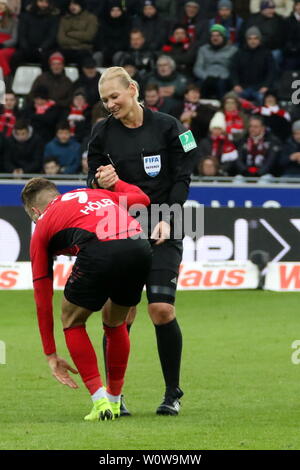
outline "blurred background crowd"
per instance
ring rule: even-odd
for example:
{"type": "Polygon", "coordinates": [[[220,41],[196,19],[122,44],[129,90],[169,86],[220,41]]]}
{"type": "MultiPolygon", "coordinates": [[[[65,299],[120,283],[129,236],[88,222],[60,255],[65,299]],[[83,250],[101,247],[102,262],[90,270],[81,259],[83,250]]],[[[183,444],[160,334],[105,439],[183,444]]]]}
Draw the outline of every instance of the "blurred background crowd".
{"type": "Polygon", "coordinates": [[[4,102],[0,110],[0,173],[19,175],[26,173],[66,174],[87,173],[87,145],[93,125],[108,115],[99,101],[98,84],[102,69],[114,65],[124,67],[140,85],[140,97],[145,107],[173,115],[181,121],[186,129],[191,129],[199,146],[199,161],[195,163],[194,175],[203,176],[230,176],[239,181],[252,176],[267,181],[275,177],[300,177],[300,60],[300,0],[35,0],[0,0],[0,68],[6,87],[4,102]],[[33,82],[29,93],[24,96],[14,92],[14,81],[19,69],[25,65],[39,65],[40,73],[33,82]],[[78,77],[73,80],[65,74],[66,65],[78,69],[78,77]]]}

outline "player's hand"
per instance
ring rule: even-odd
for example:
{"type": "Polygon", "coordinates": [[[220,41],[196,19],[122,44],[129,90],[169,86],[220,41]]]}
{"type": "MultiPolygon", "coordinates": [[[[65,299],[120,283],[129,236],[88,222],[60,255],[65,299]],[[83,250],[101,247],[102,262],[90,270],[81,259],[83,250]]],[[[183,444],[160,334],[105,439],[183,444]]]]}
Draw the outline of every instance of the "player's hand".
{"type": "Polygon", "coordinates": [[[68,372],[69,371],[75,374],[78,374],[78,371],[70,366],[64,359],[59,357],[55,355],[50,355],[52,356],[47,356],[47,360],[53,376],[57,381],[74,389],[78,388],[78,386],[74,380],[70,376],[68,372]]]}
{"type": "Polygon", "coordinates": [[[170,238],[170,226],[167,222],[163,221],[160,221],[156,226],[153,231],[151,235],[151,239],[156,240],[155,245],[159,245],[163,243],[168,239],[170,238]]]}
{"type": "Polygon", "coordinates": [[[96,171],[95,177],[98,181],[99,186],[105,189],[109,189],[113,187],[119,179],[114,167],[111,165],[108,165],[104,166],[100,166],[96,171]]]}

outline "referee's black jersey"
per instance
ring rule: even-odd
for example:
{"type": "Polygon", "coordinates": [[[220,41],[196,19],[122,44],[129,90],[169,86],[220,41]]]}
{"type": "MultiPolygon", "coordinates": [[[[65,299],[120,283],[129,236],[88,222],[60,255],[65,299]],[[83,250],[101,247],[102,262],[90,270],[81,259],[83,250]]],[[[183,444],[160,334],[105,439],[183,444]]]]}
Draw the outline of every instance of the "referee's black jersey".
{"type": "Polygon", "coordinates": [[[88,160],[89,170],[87,184],[91,186],[97,168],[101,165],[113,164],[119,177],[126,182],[137,185],[149,196],[151,203],[161,204],[166,203],[170,205],[178,202],[181,206],[186,200],[190,182],[190,176],[199,155],[194,141],[191,132],[186,130],[180,122],[172,116],[162,113],[144,109],[144,118],[143,125],[137,128],[129,128],[124,126],[121,121],[111,116],[96,124],[93,129],[88,151],[88,160]]]}

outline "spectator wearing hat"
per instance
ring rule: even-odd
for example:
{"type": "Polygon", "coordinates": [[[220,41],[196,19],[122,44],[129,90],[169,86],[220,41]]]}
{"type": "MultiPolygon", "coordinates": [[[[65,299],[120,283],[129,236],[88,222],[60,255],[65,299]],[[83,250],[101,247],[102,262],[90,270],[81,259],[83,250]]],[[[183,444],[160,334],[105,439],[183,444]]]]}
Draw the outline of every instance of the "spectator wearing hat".
{"type": "Polygon", "coordinates": [[[162,48],[163,53],[173,58],[177,66],[177,70],[185,75],[189,78],[192,78],[192,70],[196,57],[198,44],[195,40],[192,43],[187,33],[187,28],[183,25],[178,24],[173,27],[173,31],[166,44],[162,48]]]}
{"type": "Polygon", "coordinates": [[[226,131],[226,124],[224,114],[218,111],[214,115],[209,124],[209,132],[210,134],[208,138],[202,140],[199,145],[200,156],[203,158],[209,155],[218,161],[220,175],[229,175],[231,176],[235,174],[235,164],[238,157],[237,149],[233,142],[229,140],[226,131]]]}
{"type": "Polygon", "coordinates": [[[68,7],[68,11],[60,20],[57,38],[58,45],[67,62],[74,62],[78,64],[89,54],[91,55],[93,48],[94,40],[96,36],[98,25],[98,21],[96,16],[85,9],[85,0],[70,0],[68,7]]]}
{"type": "Polygon", "coordinates": [[[209,43],[204,45],[199,48],[195,64],[193,70],[194,74],[200,81],[202,91],[204,98],[222,98],[225,93],[229,90],[231,85],[230,76],[230,68],[232,60],[237,51],[236,46],[227,43],[227,31],[224,26],[217,24],[210,27],[210,38],[209,43]]]}
{"type": "Polygon", "coordinates": [[[147,49],[146,44],[146,39],[144,34],[142,30],[136,29],[132,29],[130,32],[130,46],[128,51],[120,51],[115,54],[113,58],[113,65],[120,66],[124,66],[124,64],[129,62],[134,64],[141,77],[145,76],[145,75],[153,70],[155,61],[155,54],[151,51],[147,49]]]}
{"type": "Polygon", "coordinates": [[[234,87],[234,91],[241,97],[254,102],[259,105],[262,104],[264,95],[273,84],[275,77],[275,64],[271,52],[261,44],[262,37],[260,31],[257,27],[250,27],[246,33],[246,46],[239,49],[233,60],[232,67],[232,71],[231,75],[234,87]]]}
{"type": "Polygon", "coordinates": [[[42,73],[41,75],[37,77],[32,86],[29,96],[29,100],[33,100],[33,94],[36,88],[42,86],[47,87],[49,94],[49,98],[54,101],[55,101],[56,105],[62,108],[68,107],[70,104],[72,99],[73,85],[70,79],[65,75],[64,68],[64,59],[63,55],[59,52],[54,52],[49,58],[49,66],[50,70],[42,73]]]}
{"type": "Polygon", "coordinates": [[[4,77],[5,76],[9,75],[11,72],[10,62],[13,55],[16,49],[15,49],[17,41],[17,27],[18,21],[8,6],[7,0],[0,0],[0,66],[2,69],[4,77]]]}
{"type": "Polygon", "coordinates": [[[218,9],[217,14],[214,18],[210,20],[210,27],[214,24],[220,24],[226,28],[228,40],[230,44],[236,44],[240,42],[240,30],[242,26],[243,22],[242,18],[241,18],[235,13],[233,9],[233,5],[232,1],[228,0],[218,0],[218,9]]]}
{"type": "Polygon", "coordinates": [[[4,171],[16,175],[20,175],[26,173],[39,173],[42,168],[43,142],[41,138],[37,135],[27,121],[22,119],[16,122],[11,136],[7,140],[5,145],[4,162],[4,171]]]}
{"type": "Polygon", "coordinates": [[[201,101],[201,89],[195,84],[192,83],[187,86],[184,95],[184,99],[174,106],[170,114],[174,115],[178,119],[182,122],[186,129],[191,129],[197,143],[208,136],[209,124],[217,109],[211,105],[201,101]]]}
{"type": "Polygon", "coordinates": [[[73,86],[73,90],[82,89],[86,97],[87,101],[90,106],[94,106],[99,100],[98,84],[101,75],[97,69],[95,60],[91,57],[87,57],[82,61],[80,73],[79,78],[74,82],[73,86]]]}
{"type": "Polygon", "coordinates": [[[52,0],[33,0],[27,7],[24,13],[20,15],[18,38],[18,42],[19,46],[16,52],[12,58],[11,65],[13,70],[23,63],[30,62],[37,62],[42,64],[43,68],[46,68],[49,55],[56,45],[56,39],[59,17],[59,10],[53,5],[52,0]]]}
{"type": "Polygon", "coordinates": [[[203,8],[203,4],[201,1],[201,5],[196,1],[188,1],[184,3],[182,14],[179,15],[179,23],[187,27],[187,32],[191,42],[196,41],[198,42],[198,45],[202,45],[206,43],[209,38],[209,22],[206,18],[204,14],[203,8]]]}
{"type": "Polygon", "coordinates": [[[93,56],[97,62],[99,67],[112,65],[112,58],[115,53],[122,50],[124,51],[128,50],[129,44],[129,35],[131,24],[131,20],[127,12],[123,8],[122,0],[111,0],[107,5],[101,17],[101,24],[98,30],[95,41],[95,52],[93,56]]]}
{"type": "Polygon", "coordinates": [[[294,0],[293,12],[286,20],[285,24],[286,38],[284,47],[283,51],[284,59],[284,68],[287,70],[300,70],[300,0],[294,0]]]}
{"type": "Polygon", "coordinates": [[[141,9],[140,13],[137,17],[133,22],[133,27],[141,30],[144,34],[146,42],[145,43],[147,49],[155,52],[160,50],[167,39],[167,35],[169,28],[168,23],[162,18],[160,16],[157,10],[155,0],[141,0],[141,9]]]}
{"type": "Polygon", "coordinates": [[[176,64],[174,60],[170,57],[166,55],[162,55],[157,59],[156,66],[156,70],[148,76],[146,81],[146,85],[151,84],[157,84],[159,88],[159,92],[162,97],[167,97],[175,99],[180,99],[183,97],[184,93],[187,83],[187,78],[176,70],[176,64]]]}
{"type": "Polygon", "coordinates": [[[64,121],[58,124],[55,138],[53,139],[46,145],[44,153],[44,157],[55,156],[58,160],[61,167],[61,173],[68,174],[74,174],[78,171],[80,166],[81,150],[81,146],[71,134],[70,128],[68,122],[64,121]]]}
{"type": "Polygon", "coordinates": [[[276,175],[279,169],[279,163],[281,147],[281,143],[271,132],[267,130],[261,116],[253,116],[249,118],[249,125],[248,132],[241,141],[238,148],[239,156],[236,162],[237,171],[239,175],[257,177],[268,175],[276,175]]]}
{"type": "Polygon", "coordinates": [[[282,171],[282,176],[289,177],[300,177],[300,120],[298,120],[293,123],[292,128],[292,135],[286,142],[283,146],[282,149],[280,163],[282,171]]]}
{"type": "Polygon", "coordinates": [[[49,91],[47,87],[40,85],[35,88],[33,92],[33,103],[28,105],[24,110],[24,116],[30,123],[35,131],[42,139],[45,144],[54,137],[57,123],[60,117],[60,110],[54,100],[50,99],[49,95],[49,91]]]}
{"type": "Polygon", "coordinates": [[[285,40],[285,25],[283,17],[277,14],[275,8],[275,4],[273,0],[262,0],[260,3],[260,12],[255,14],[250,15],[245,24],[245,31],[252,26],[256,26],[260,30],[262,37],[262,44],[267,48],[271,50],[277,65],[278,69],[281,65],[282,57],[282,51],[285,40]]]}
{"type": "MultiPolygon", "coordinates": [[[[293,9],[293,0],[273,0],[275,11],[278,15],[280,15],[284,17],[288,17],[291,13],[293,9]]],[[[257,13],[260,11],[261,5],[261,0],[250,0],[250,12],[253,13],[257,13]]]]}

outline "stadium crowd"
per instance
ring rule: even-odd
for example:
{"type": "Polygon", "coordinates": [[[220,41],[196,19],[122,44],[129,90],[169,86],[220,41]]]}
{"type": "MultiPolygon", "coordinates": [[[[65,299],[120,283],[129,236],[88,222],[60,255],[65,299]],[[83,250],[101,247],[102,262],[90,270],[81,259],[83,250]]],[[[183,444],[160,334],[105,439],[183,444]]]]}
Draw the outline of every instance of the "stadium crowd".
{"type": "Polygon", "coordinates": [[[124,67],[140,86],[140,96],[147,108],[172,115],[179,119],[187,129],[191,129],[199,146],[199,161],[195,163],[194,174],[202,176],[233,176],[240,180],[247,176],[255,176],[267,180],[273,176],[300,177],[300,109],[297,90],[300,73],[300,0],[70,0],[0,0],[0,62],[6,87],[5,99],[0,112],[0,172],[18,174],[26,173],[65,174],[87,173],[87,146],[92,126],[107,115],[99,100],[98,85],[101,68],[116,65],[124,67]],[[43,71],[35,80],[29,95],[20,97],[11,91],[18,66],[37,63],[43,71]],[[65,74],[65,65],[76,65],[80,77],[73,82],[65,74]]]}

